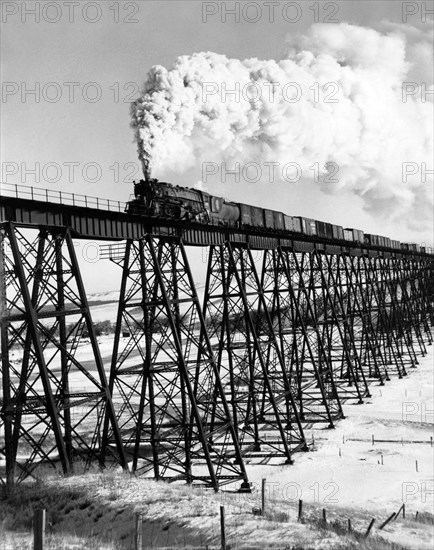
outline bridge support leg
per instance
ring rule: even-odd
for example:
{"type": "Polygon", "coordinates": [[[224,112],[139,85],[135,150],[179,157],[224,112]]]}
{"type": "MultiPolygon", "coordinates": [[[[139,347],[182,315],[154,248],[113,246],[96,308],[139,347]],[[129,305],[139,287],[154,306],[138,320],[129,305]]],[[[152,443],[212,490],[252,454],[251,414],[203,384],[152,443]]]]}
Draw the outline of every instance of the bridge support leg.
{"type": "Polygon", "coordinates": [[[351,310],[345,302],[349,290],[343,288],[344,282],[339,276],[340,272],[339,268],[338,257],[315,253],[311,256],[316,263],[323,289],[323,302],[327,321],[326,325],[330,326],[331,335],[328,347],[331,353],[334,346],[342,350],[341,360],[344,367],[345,376],[354,388],[359,403],[363,403],[363,397],[370,397],[369,387],[357,348],[351,320],[351,310]]]}
{"type": "Polygon", "coordinates": [[[2,273],[1,307],[2,385],[3,390],[0,426],[4,434],[0,446],[0,453],[6,456],[6,482],[9,486],[29,476],[38,476],[38,465],[60,467],[64,475],[72,472],[76,457],[86,466],[101,456],[98,441],[103,416],[107,413],[118,441],[116,460],[126,466],[103,367],[75,252],[69,231],[65,230],[52,234],[42,229],[35,239],[33,230],[21,230],[10,223],[1,225],[0,232],[1,245],[0,266],[2,273]],[[96,372],[90,371],[77,352],[78,346],[87,335],[96,372]],[[65,323],[69,317],[72,323],[65,323]]]}
{"type": "Polygon", "coordinates": [[[298,273],[290,268],[292,252],[280,248],[265,251],[262,275],[262,283],[278,338],[291,386],[296,388],[295,393],[301,419],[308,422],[328,422],[329,426],[333,426],[336,419],[342,416],[339,396],[334,384],[334,373],[327,369],[327,359],[321,346],[316,347],[320,337],[316,320],[309,316],[310,298],[305,292],[305,286],[299,282],[298,273]]]}
{"type": "Polygon", "coordinates": [[[361,368],[368,379],[377,379],[382,386],[385,380],[389,379],[386,367],[373,323],[372,315],[369,309],[365,294],[363,274],[359,256],[342,255],[337,257],[337,268],[338,278],[342,281],[340,287],[342,292],[341,297],[352,332],[356,349],[360,360],[361,368]]]}
{"type": "MultiPolygon", "coordinates": [[[[133,470],[139,474],[152,475],[157,479],[184,480],[188,483],[203,483],[217,490],[226,483],[240,481],[242,490],[250,489],[237,437],[204,320],[185,249],[180,240],[154,239],[148,235],[140,241],[128,242],[124,259],[114,260],[124,266],[110,383],[118,409],[117,413],[124,443],[133,462],[133,470]]],[[[103,439],[111,440],[111,432],[107,429],[103,439]]]]}
{"type": "Polygon", "coordinates": [[[294,451],[306,449],[306,443],[297,408],[293,388],[290,383],[263,290],[250,249],[239,247],[227,243],[223,246],[211,246],[208,267],[208,272],[203,311],[208,324],[210,337],[218,351],[218,365],[225,391],[231,404],[237,431],[244,455],[265,460],[275,457],[283,457],[291,463],[294,451]]]}

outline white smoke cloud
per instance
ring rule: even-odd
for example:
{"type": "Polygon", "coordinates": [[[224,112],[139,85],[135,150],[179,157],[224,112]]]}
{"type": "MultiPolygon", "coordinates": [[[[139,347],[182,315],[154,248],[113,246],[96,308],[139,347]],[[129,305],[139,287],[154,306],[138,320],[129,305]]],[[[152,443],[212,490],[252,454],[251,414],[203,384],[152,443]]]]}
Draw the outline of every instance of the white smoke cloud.
{"type": "Polygon", "coordinates": [[[205,161],[232,163],[275,162],[282,166],[289,162],[297,162],[305,175],[312,174],[310,167],[316,163],[322,169],[330,161],[339,166],[338,183],[320,187],[327,192],[352,191],[361,196],[367,209],[394,218],[405,215],[406,223],[422,228],[432,217],[432,188],[433,110],[432,94],[421,95],[422,83],[427,89],[432,83],[432,51],[428,44],[433,31],[382,23],[383,32],[342,23],[313,25],[306,35],[288,40],[288,57],[280,61],[249,59],[243,61],[208,52],[179,57],[170,70],[157,65],[149,72],[140,97],[132,106],[131,115],[144,171],[157,176],[164,170],[183,172],[205,161]],[[408,94],[404,103],[402,89],[404,82],[411,83],[408,94]]]}

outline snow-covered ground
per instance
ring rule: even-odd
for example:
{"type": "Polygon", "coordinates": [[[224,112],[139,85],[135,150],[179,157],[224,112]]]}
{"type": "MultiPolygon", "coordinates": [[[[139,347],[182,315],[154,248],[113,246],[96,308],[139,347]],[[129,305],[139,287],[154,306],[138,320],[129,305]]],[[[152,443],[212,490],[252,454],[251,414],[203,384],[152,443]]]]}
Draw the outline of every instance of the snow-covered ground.
{"type": "MultiPolygon", "coordinates": [[[[382,387],[376,382],[370,387],[372,396],[362,404],[344,403],[345,418],[337,423],[335,429],[329,430],[322,425],[305,431],[312,451],[294,455],[294,465],[275,464],[259,465],[248,463],[247,468],[249,478],[256,490],[251,494],[226,493],[199,495],[195,489],[185,500],[182,494],[179,503],[173,488],[167,491],[167,485],[144,480],[140,481],[140,488],[130,500],[133,506],[140,507],[144,500],[135,496],[146,494],[147,501],[154,501],[146,509],[147,517],[153,521],[175,520],[189,517],[189,511],[194,504],[196,512],[185,524],[190,529],[213,529],[218,533],[218,507],[222,502],[228,505],[229,522],[239,521],[234,533],[243,540],[257,540],[264,526],[253,527],[251,507],[259,505],[261,480],[265,477],[267,502],[272,509],[287,514],[290,520],[296,520],[299,499],[303,500],[306,510],[321,512],[325,507],[329,518],[350,518],[357,527],[357,522],[365,528],[371,517],[376,519],[376,532],[390,540],[418,550],[432,548],[434,539],[431,519],[434,512],[433,432],[434,408],[433,345],[425,358],[419,358],[419,365],[401,380],[395,376],[382,387]],[[406,507],[406,518],[390,523],[383,531],[378,531],[379,524],[404,503],[406,507]],[[243,520],[239,515],[240,511],[250,514],[243,520]],[[256,529],[256,535],[252,539],[251,530],[256,529]]],[[[271,532],[267,526],[263,535],[271,542],[276,543],[284,537],[306,528],[298,524],[285,525],[277,524],[271,532]]],[[[116,320],[117,302],[92,306],[93,321],[116,320]]],[[[113,335],[99,337],[99,346],[108,375],[113,344],[113,335]]],[[[82,342],[77,351],[77,358],[94,371],[90,342],[82,342]]],[[[71,377],[71,388],[79,389],[82,379],[71,377]]],[[[20,361],[20,350],[13,350],[11,358],[20,361]]],[[[106,300],[106,296],[92,296],[93,301],[106,300]]]]}
{"type": "Polygon", "coordinates": [[[383,386],[371,386],[372,398],[366,399],[364,404],[344,404],[345,419],[338,422],[334,430],[325,429],[308,430],[308,440],[314,435],[315,451],[296,455],[293,466],[256,466],[250,470],[250,478],[258,484],[262,478],[266,478],[276,496],[288,500],[301,498],[307,502],[332,503],[341,506],[366,508],[372,511],[396,511],[402,502],[406,502],[408,511],[414,514],[418,511],[433,512],[434,493],[433,464],[434,448],[432,444],[434,404],[433,385],[433,348],[430,346],[428,355],[420,360],[420,365],[401,380],[395,377],[383,386]]]}
{"type": "MultiPolygon", "coordinates": [[[[419,365],[400,380],[395,375],[384,386],[374,383],[371,387],[372,396],[362,404],[344,403],[345,418],[337,423],[334,431],[320,426],[307,431],[308,442],[315,442],[310,452],[295,454],[293,465],[276,464],[258,465],[251,463],[247,465],[249,477],[256,491],[251,495],[221,493],[219,497],[205,498],[213,509],[217,501],[233,505],[236,509],[249,510],[259,503],[261,480],[266,479],[267,498],[272,506],[296,519],[299,498],[312,510],[325,508],[331,518],[350,518],[355,523],[366,524],[372,516],[377,518],[377,526],[405,502],[407,523],[402,520],[390,523],[381,533],[390,540],[417,549],[431,548],[433,541],[432,524],[414,523],[416,515],[420,518],[434,513],[433,430],[434,399],[433,388],[433,347],[429,347],[427,356],[419,359],[419,365]]],[[[113,339],[112,335],[100,338],[101,352],[108,368],[113,339]]],[[[153,511],[160,517],[164,516],[165,501],[153,511]]],[[[91,353],[90,346],[82,346],[80,354],[83,359],[91,353]]]]}

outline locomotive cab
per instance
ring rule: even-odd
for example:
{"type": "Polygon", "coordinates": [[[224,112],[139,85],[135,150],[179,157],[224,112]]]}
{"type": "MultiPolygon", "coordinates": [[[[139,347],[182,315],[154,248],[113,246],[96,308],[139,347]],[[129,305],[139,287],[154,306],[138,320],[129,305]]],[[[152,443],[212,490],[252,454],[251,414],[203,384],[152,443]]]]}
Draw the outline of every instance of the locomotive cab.
{"type": "Polygon", "coordinates": [[[144,180],[142,178],[139,182],[134,181],[134,195],[130,195],[130,199],[126,206],[125,212],[132,214],[152,215],[152,211],[153,199],[155,195],[158,195],[158,186],[154,186],[157,180],[153,179],[144,180]]]}

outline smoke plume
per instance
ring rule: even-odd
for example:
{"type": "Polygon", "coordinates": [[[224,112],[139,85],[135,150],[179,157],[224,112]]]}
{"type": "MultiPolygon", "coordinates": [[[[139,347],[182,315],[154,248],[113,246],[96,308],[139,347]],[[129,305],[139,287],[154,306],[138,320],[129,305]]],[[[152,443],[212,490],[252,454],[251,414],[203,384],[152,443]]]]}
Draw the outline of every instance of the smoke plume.
{"type": "Polygon", "coordinates": [[[287,58],[280,61],[249,59],[243,61],[208,52],[179,57],[170,70],[157,65],[149,71],[140,96],[132,105],[131,113],[140,157],[145,174],[158,176],[165,169],[182,172],[205,161],[232,163],[298,163],[304,176],[312,177],[312,164],[326,173],[326,163],[335,163],[339,169],[336,182],[320,187],[328,192],[351,191],[361,196],[367,209],[395,217],[406,214],[406,221],[414,215],[419,225],[432,217],[432,148],[433,93],[429,93],[432,82],[432,27],[423,31],[415,27],[382,23],[382,31],[342,23],[313,25],[307,34],[289,39],[287,58]]]}

